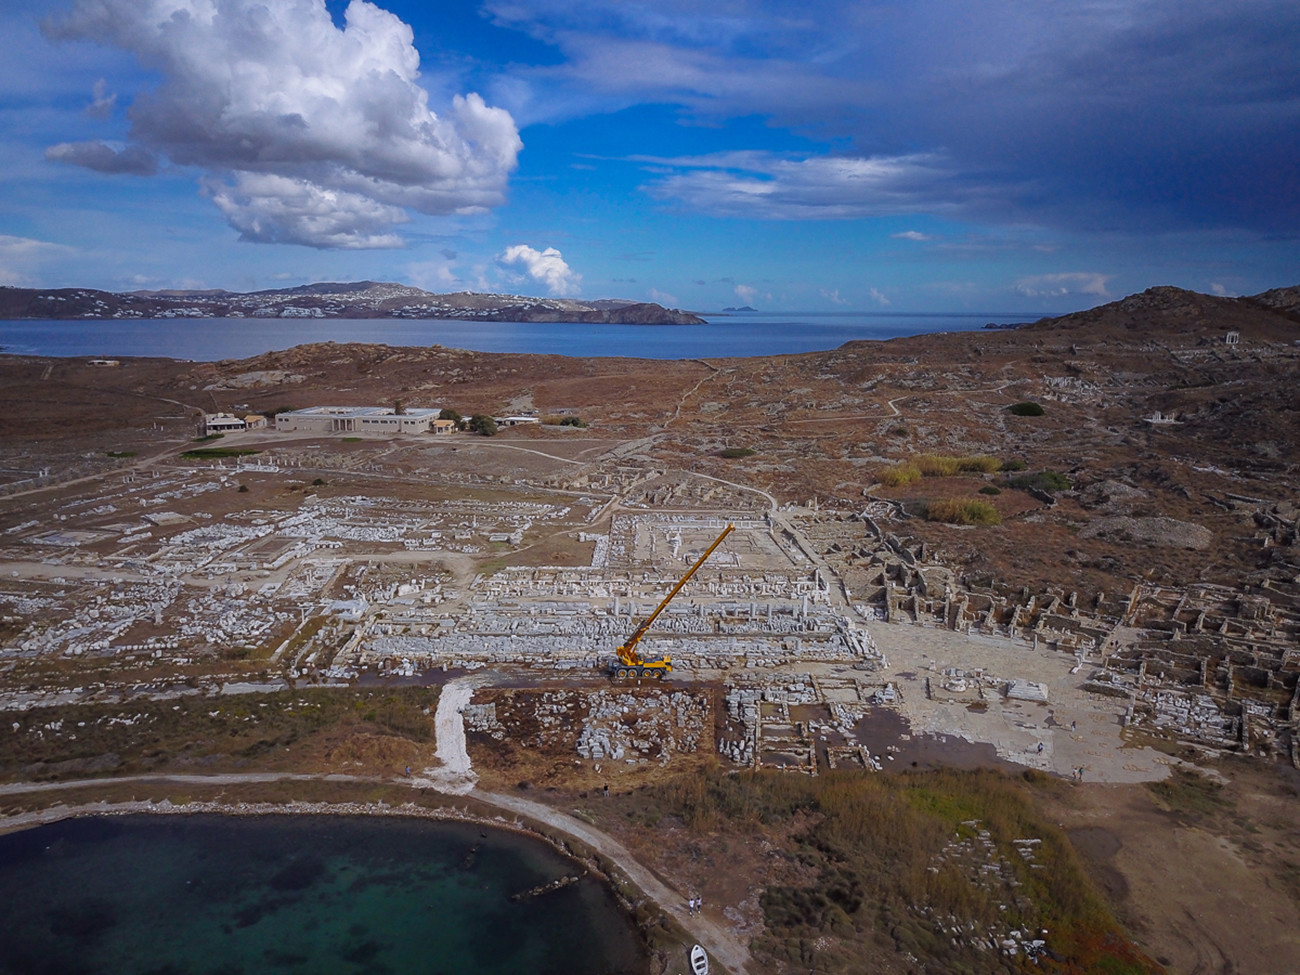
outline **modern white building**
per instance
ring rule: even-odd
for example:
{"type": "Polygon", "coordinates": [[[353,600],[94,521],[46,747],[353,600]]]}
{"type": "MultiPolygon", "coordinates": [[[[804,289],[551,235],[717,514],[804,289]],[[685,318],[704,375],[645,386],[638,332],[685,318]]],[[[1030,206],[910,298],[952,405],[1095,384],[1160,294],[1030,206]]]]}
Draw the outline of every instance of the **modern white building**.
{"type": "Polygon", "coordinates": [[[393,407],[349,407],[322,406],[281,413],[276,416],[275,430],[283,432],[332,433],[339,432],[389,434],[406,434],[427,433],[440,412],[437,408],[409,408],[398,414],[393,407]]]}
{"type": "Polygon", "coordinates": [[[235,415],[225,413],[209,414],[204,416],[204,435],[241,431],[247,429],[247,424],[245,420],[235,415]]]}
{"type": "Polygon", "coordinates": [[[495,417],[494,420],[498,427],[505,426],[536,424],[540,423],[540,418],[532,415],[512,415],[510,416],[495,417]]]}

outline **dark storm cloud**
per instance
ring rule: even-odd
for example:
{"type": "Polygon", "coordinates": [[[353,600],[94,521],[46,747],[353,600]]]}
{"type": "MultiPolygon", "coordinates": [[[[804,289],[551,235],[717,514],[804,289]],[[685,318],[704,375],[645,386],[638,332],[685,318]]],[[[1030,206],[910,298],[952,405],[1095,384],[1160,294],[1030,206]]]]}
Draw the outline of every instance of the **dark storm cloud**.
{"type": "MultiPolygon", "coordinates": [[[[699,117],[766,116],[771,122],[850,146],[838,158],[883,162],[922,158],[937,160],[930,189],[909,179],[911,202],[979,219],[1021,220],[1083,229],[1241,227],[1267,232],[1292,228],[1300,218],[1300,6],[1291,0],[1045,3],[1038,0],[867,2],[786,3],[732,0],[706,5],[675,0],[629,4],[603,0],[495,0],[487,5],[497,22],[524,29],[560,48],[567,62],[524,73],[535,91],[530,104],[572,113],[653,101],[678,103],[699,117]]],[[[738,199],[729,168],[692,166],[650,184],[651,191],[707,212],[733,212],[738,199]]],[[[825,206],[825,180],[804,177],[802,188],[755,157],[760,179],[775,184],[772,192],[752,194],[758,203],[780,198],[786,206],[759,208],[753,216],[784,217],[806,205],[824,217],[860,215],[862,199],[837,214],[825,206]]],[[[814,176],[816,165],[786,175],[814,176]]]]}

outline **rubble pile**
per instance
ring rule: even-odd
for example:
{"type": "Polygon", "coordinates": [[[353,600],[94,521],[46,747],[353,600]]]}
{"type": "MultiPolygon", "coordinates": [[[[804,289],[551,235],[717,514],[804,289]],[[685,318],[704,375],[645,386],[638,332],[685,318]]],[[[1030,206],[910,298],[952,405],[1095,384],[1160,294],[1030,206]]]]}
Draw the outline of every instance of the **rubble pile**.
{"type": "Polygon", "coordinates": [[[613,760],[636,764],[656,759],[665,765],[675,753],[692,753],[698,750],[709,714],[707,698],[687,692],[660,692],[643,695],[614,691],[599,691],[588,696],[588,709],[577,744],[578,755],[593,761],[613,760]]]}

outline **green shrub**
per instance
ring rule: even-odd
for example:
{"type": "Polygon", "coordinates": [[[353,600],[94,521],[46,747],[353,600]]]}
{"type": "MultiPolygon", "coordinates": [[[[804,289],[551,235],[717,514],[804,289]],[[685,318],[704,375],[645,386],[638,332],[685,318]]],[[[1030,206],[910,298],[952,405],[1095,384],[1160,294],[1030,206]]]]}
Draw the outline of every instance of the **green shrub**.
{"type": "Polygon", "coordinates": [[[444,408],[440,410],[438,418],[442,420],[450,420],[458,424],[462,423],[464,418],[458,411],[450,408],[444,408]]]}
{"type": "Polygon", "coordinates": [[[199,443],[208,442],[224,438],[224,434],[220,433],[212,433],[205,436],[194,438],[194,442],[199,443]]]}
{"type": "Polygon", "coordinates": [[[1000,470],[1006,472],[1017,472],[1025,470],[1027,466],[1026,462],[1021,459],[1010,459],[1001,463],[1000,470]]]}
{"type": "Polygon", "coordinates": [[[582,428],[586,428],[589,424],[576,415],[566,415],[559,422],[559,426],[564,426],[582,428]]]}
{"type": "Polygon", "coordinates": [[[467,429],[471,432],[477,433],[483,436],[493,436],[499,431],[494,419],[490,415],[480,414],[475,414],[467,421],[467,429]]]}
{"type": "Polygon", "coordinates": [[[238,488],[238,493],[249,493],[249,489],[247,485],[241,484],[238,488]]]}
{"type": "Polygon", "coordinates": [[[925,516],[926,520],[959,525],[997,525],[1002,523],[1002,519],[996,508],[988,502],[975,499],[940,499],[928,503],[925,508],[925,516]]]}
{"type": "Polygon", "coordinates": [[[879,472],[877,476],[880,482],[890,487],[899,487],[914,483],[921,479],[923,473],[913,464],[899,464],[879,472]]]}
{"type": "Polygon", "coordinates": [[[1045,412],[1044,408],[1040,404],[1030,401],[1024,401],[1011,405],[1008,409],[1013,415],[1025,417],[1034,417],[1043,416],[1045,412]]]}
{"type": "Polygon", "coordinates": [[[988,485],[979,489],[979,493],[990,496],[996,496],[1001,494],[1001,490],[997,487],[992,485],[988,485]]]}
{"type": "Polygon", "coordinates": [[[726,448],[719,452],[720,457],[728,459],[734,459],[743,458],[755,455],[757,451],[751,448],[745,447],[732,447],[726,448]]]}
{"type": "Polygon", "coordinates": [[[1005,486],[1023,490],[1034,488],[1049,492],[1067,490],[1073,485],[1065,475],[1053,470],[1046,470],[1009,479],[1005,486]]]}

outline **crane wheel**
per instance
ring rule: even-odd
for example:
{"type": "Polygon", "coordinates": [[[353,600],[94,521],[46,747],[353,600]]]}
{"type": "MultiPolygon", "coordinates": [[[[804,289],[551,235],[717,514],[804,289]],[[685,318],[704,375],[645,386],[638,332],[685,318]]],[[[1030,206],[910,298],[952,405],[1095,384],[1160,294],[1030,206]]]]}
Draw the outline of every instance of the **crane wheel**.
{"type": "Polygon", "coordinates": [[[628,672],[626,668],[619,668],[617,671],[617,677],[621,679],[626,679],[628,675],[628,672]]]}

